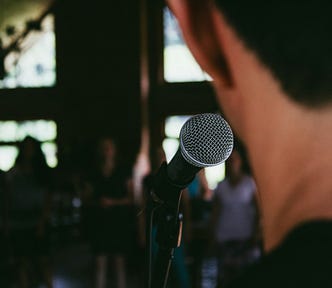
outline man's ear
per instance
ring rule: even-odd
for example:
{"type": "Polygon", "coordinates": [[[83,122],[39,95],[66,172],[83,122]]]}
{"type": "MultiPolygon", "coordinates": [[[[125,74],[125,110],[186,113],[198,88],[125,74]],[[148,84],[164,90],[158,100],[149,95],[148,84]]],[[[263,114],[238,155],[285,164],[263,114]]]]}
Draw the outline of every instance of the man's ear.
{"type": "Polygon", "coordinates": [[[215,25],[219,24],[217,12],[215,5],[211,0],[167,0],[168,5],[172,12],[176,17],[182,30],[183,36],[188,46],[196,60],[205,72],[207,72],[213,79],[223,83],[218,83],[228,87],[232,85],[232,78],[225,55],[221,39],[218,39],[220,33],[216,33],[217,28],[215,25]]]}

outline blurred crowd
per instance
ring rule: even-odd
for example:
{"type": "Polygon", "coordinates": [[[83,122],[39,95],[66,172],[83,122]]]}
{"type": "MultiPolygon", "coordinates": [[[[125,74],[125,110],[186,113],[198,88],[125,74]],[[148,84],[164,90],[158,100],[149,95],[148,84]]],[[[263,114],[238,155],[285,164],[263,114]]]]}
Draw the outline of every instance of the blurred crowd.
{"type": "MultiPolygon", "coordinates": [[[[90,287],[99,288],[109,287],[108,274],[111,268],[118,288],[132,287],[132,282],[128,281],[134,272],[139,280],[135,287],[145,287],[146,264],[144,255],[147,253],[144,214],[144,195],[137,196],[133,179],[133,167],[127,167],[122,160],[115,139],[111,137],[101,138],[92,148],[91,161],[86,166],[74,165],[70,161],[55,168],[48,168],[38,140],[27,136],[19,145],[19,152],[13,167],[8,171],[0,173],[0,281],[1,287],[16,287],[20,288],[33,287],[54,287],[54,277],[53,262],[54,254],[65,245],[82,243],[86,244],[93,258],[90,287]]],[[[236,145],[226,164],[226,176],[214,189],[210,189],[203,169],[199,172],[192,183],[183,191],[181,201],[181,211],[184,216],[184,229],[181,244],[176,250],[169,280],[169,287],[202,287],[202,268],[204,259],[211,258],[217,259],[216,287],[226,287],[228,281],[238,273],[248,264],[258,259],[261,254],[260,219],[257,207],[256,188],[254,180],[246,166],[244,150],[236,145]]],[[[166,159],[161,147],[157,152],[157,161],[152,170],[156,169],[166,159]]],[[[153,172],[142,180],[142,194],[147,193],[153,172]]]]}

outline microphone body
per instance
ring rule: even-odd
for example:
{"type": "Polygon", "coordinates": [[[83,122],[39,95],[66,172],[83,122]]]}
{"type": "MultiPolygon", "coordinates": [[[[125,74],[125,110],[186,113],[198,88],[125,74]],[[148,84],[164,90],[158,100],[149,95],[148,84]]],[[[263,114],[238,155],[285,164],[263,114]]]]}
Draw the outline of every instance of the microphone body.
{"type": "MultiPolygon", "coordinates": [[[[158,243],[158,249],[153,271],[153,279],[150,271],[148,282],[152,284],[152,288],[166,287],[169,272],[173,255],[174,248],[180,245],[182,229],[182,218],[179,212],[179,207],[182,190],[194,179],[196,173],[202,168],[217,165],[226,160],[229,156],[233,147],[233,134],[228,124],[219,114],[198,114],[190,119],[182,126],[180,134],[180,146],[175,155],[168,164],[164,162],[153,179],[151,194],[152,206],[148,205],[148,209],[150,217],[147,221],[151,224],[155,218],[157,230],[155,241],[158,243]]],[[[152,263],[151,252],[148,257],[149,267],[152,263]]],[[[150,236],[148,242],[151,243],[152,239],[150,236]]]]}
{"type": "Polygon", "coordinates": [[[153,188],[153,194],[156,200],[161,202],[165,202],[173,206],[178,205],[178,201],[182,190],[191,183],[198,171],[205,167],[209,167],[218,165],[224,162],[229,156],[233,148],[233,134],[229,124],[218,114],[206,113],[204,114],[199,114],[190,118],[182,127],[180,133],[180,146],[176,153],[167,165],[165,161],[159,169],[154,179],[153,188]]]}

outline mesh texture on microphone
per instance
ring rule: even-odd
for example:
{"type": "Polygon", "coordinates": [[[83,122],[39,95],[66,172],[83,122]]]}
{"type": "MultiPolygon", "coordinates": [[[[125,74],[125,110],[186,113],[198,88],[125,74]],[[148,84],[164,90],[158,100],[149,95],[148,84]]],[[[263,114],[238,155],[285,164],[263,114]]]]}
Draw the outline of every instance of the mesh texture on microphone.
{"type": "Polygon", "coordinates": [[[219,165],[225,161],[231,154],[233,147],[233,133],[228,123],[223,119],[221,115],[212,113],[204,113],[191,117],[182,127],[180,133],[180,147],[182,155],[187,162],[197,167],[207,167],[219,165]]]}

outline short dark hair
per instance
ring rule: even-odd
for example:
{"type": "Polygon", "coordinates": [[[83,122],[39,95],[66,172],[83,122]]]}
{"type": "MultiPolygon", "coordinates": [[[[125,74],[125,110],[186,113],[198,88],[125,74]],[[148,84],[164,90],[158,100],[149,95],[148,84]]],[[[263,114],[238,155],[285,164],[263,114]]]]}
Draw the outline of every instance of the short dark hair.
{"type": "Polygon", "coordinates": [[[293,100],[310,107],[318,107],[332,103],[332,69],[332,65],[331,8],[331,1],[310,0],[291,0],[287,1],[279,0],[262,1],[258,0],[247,1],[235,0],[215,0],[229,23],[249,48],[253,50],[263,63],[270,68],[275,77],[280,81],[283,89],[293,100]]]}

